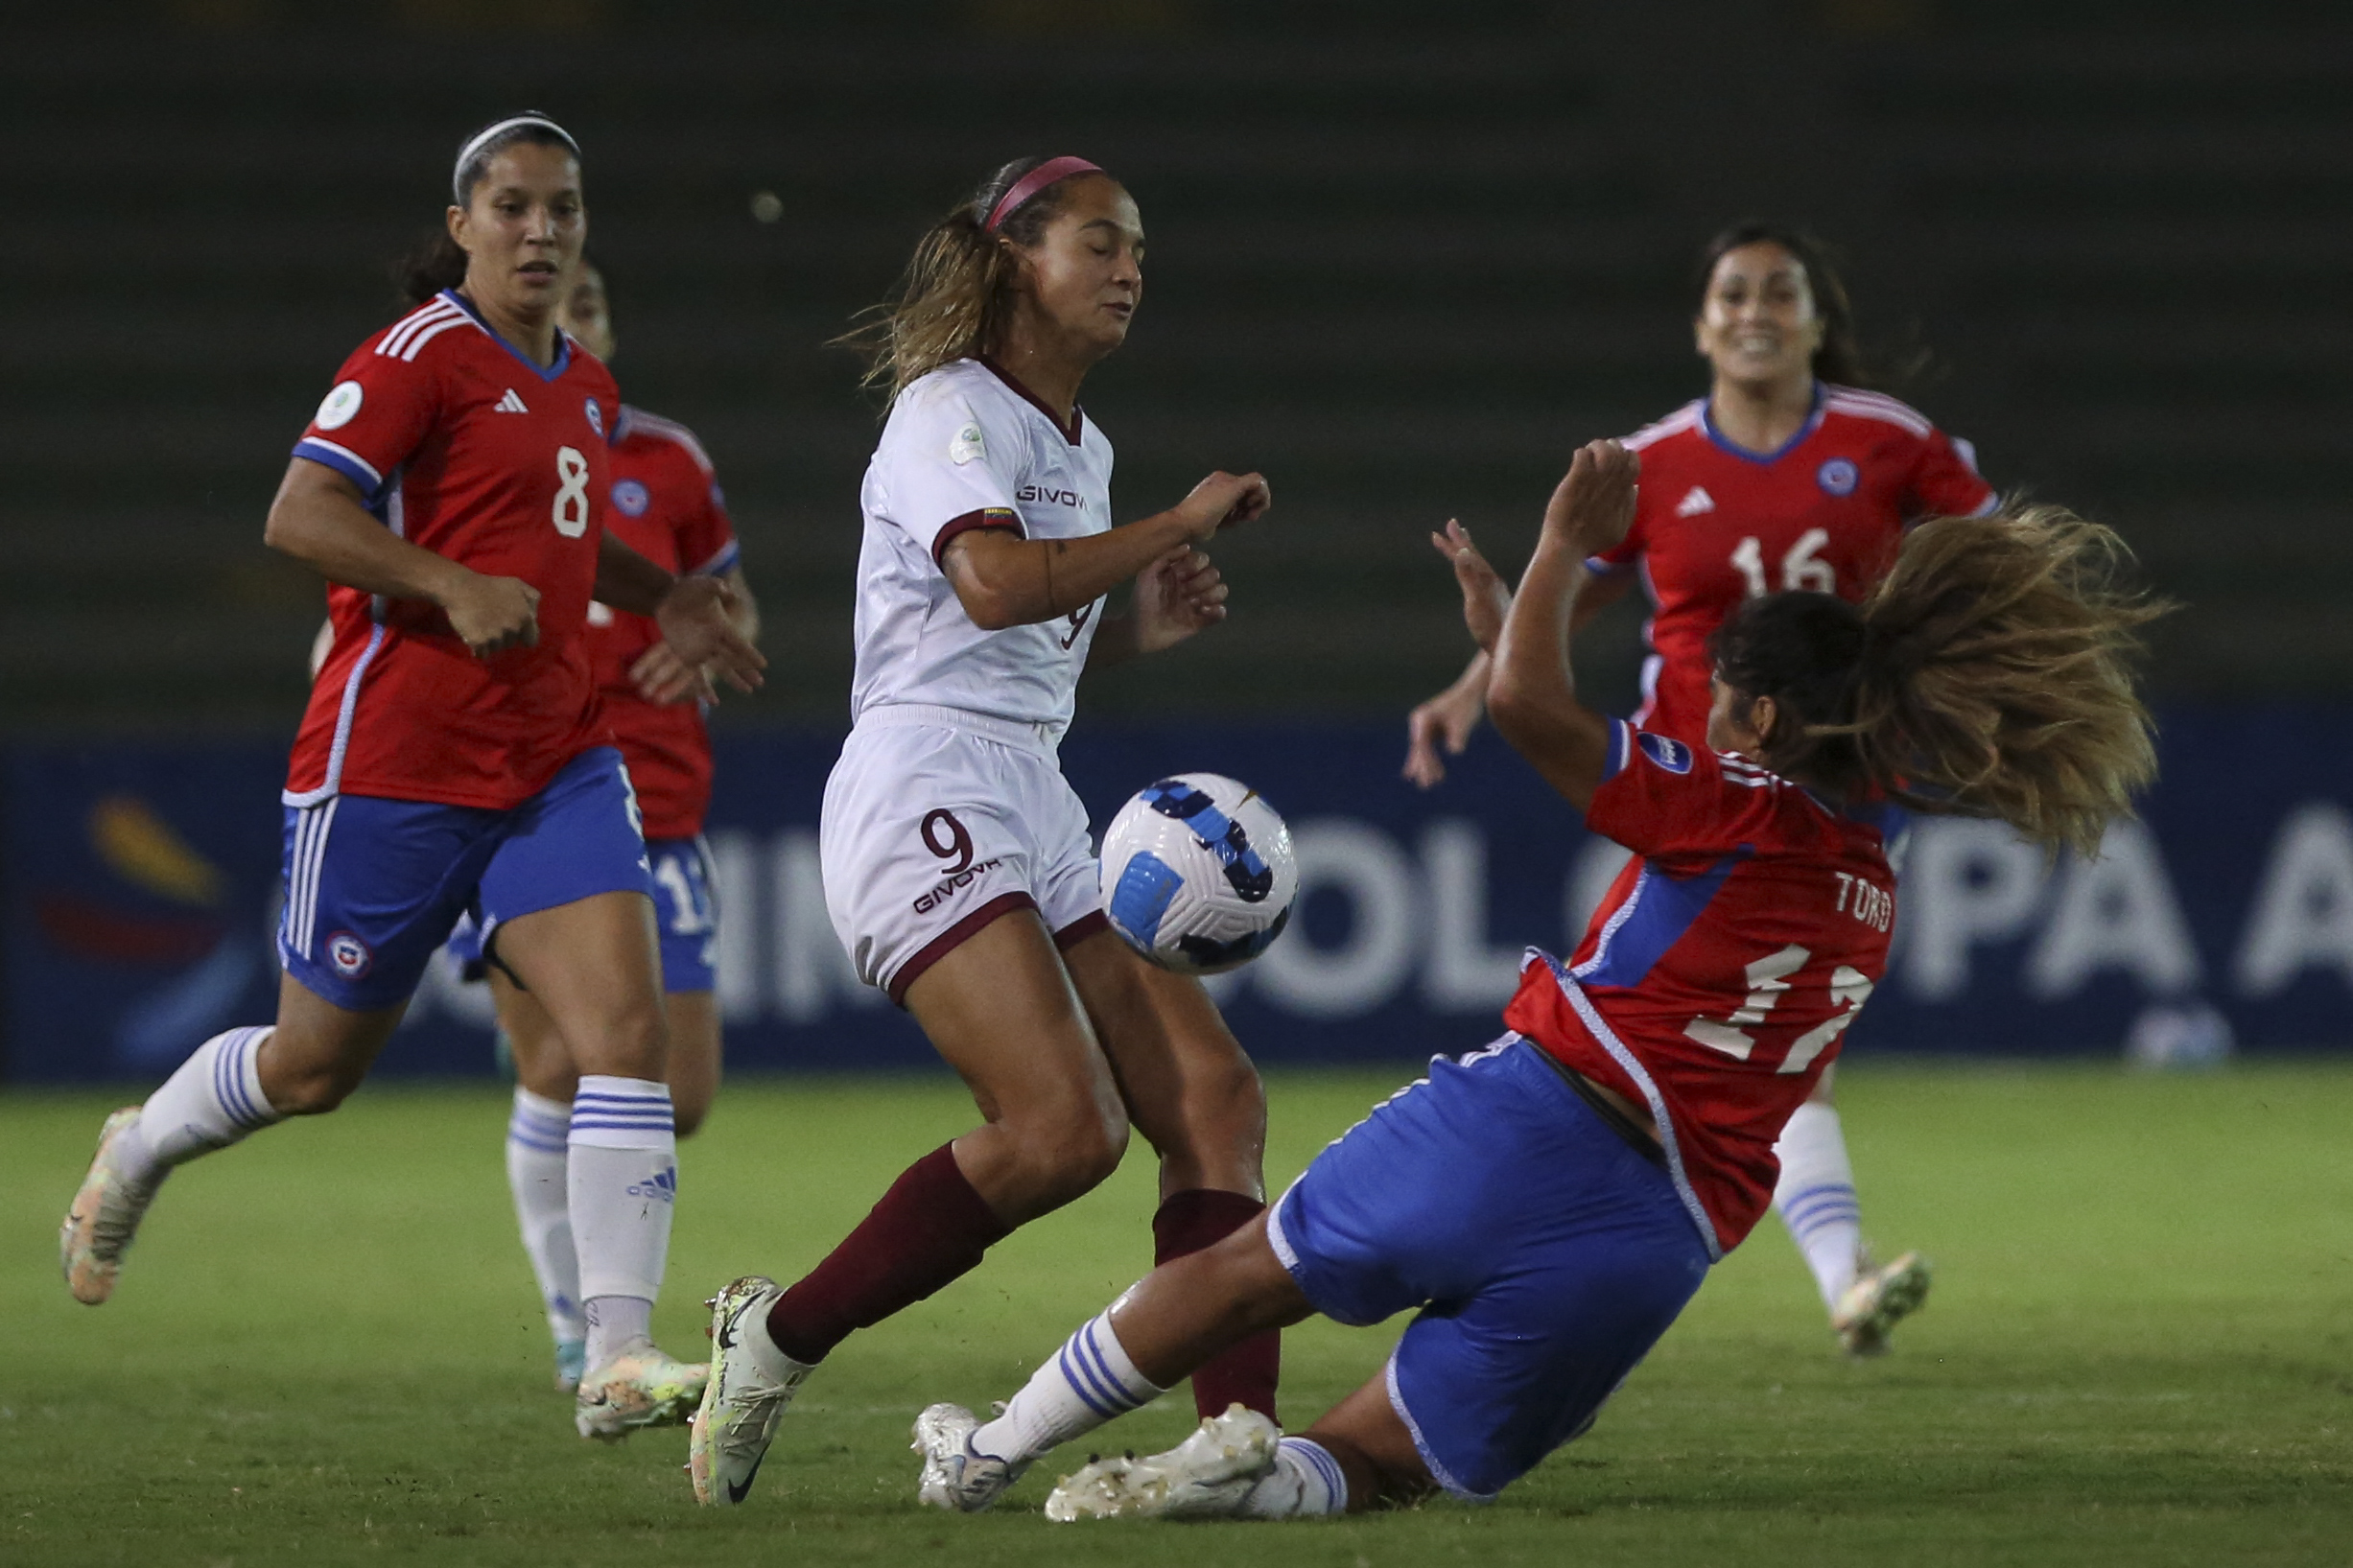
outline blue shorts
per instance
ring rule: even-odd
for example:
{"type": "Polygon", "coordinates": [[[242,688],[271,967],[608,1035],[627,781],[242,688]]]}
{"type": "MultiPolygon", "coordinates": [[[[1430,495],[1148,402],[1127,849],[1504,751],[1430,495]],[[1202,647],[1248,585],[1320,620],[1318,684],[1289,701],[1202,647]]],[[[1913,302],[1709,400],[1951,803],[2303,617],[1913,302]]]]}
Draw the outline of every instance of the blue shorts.
{"type": "Polygon", "coordinates": [[[485,932],[504,921],[615,890],[652,894],[634,797],[618,750],[600,746],[573,759],[539,794],[508,811],[345,794],[285,811],[284,908],[278,934],[279,958],[287,972],[314,994],[347,1011],[376,1011],[405,1002],[459,918],[471,913],[485,932]]]}
{"type": "MultiPolygon", "coordinates": [[[[718,912],[713,885],[715,879],[708,845],[700,837],[648,840],[645,847],[650,864],[665,993],[712,992],[716,987],[715,963],[718,912]]],[[[486,969],[482,930],[470,915],[459,922],[447,942],[447,953],[462,981],[482,981],[486,969]]]]}
{"type": "Polygon", "coordinates": [[[1510,1036],[1487,1050],[1432,1064],[1428,1079],[1396,1095],[1322,1153],[1274,1207],[1267,1229],[1275,1252],[1318,1311],[1346,1324],[1366,1325],[1418,1307],[1386,1369],[1389,1394],[1435,1480],[1456,1496],[1486,1500],[1589,1426],[1600,1408],[1681,1312],[1708,1270],[1708,1251],[1662,1169],[1638,1152],[1576,1093],[1536,1046],[1510,1036]]]}

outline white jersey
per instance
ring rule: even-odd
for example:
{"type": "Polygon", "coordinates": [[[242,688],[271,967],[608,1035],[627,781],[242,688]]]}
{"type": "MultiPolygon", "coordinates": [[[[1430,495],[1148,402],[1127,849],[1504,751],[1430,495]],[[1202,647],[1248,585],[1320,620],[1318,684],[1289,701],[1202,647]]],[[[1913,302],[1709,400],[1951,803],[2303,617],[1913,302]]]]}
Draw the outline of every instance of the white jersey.
{"type": "Polygon", "coordinates": [[[1075,687],[1099,619],[1100,599],[1049,622],[985,632],[972,622],[944,573],[940,557],[951,539],[971,528],[1005,528],[1029,539],[1084,537],[1109,530],[1113,452],[1107,437],[1079,411],[1067,431],[1045,406],[994,367],[969,359],[955,361],[918,379],[897,396],[860,493],[864,523],[855,629],[854,717],[892,704],[946,708],[1035,726],[1057,744],[1072,714],[1075,687]]]}

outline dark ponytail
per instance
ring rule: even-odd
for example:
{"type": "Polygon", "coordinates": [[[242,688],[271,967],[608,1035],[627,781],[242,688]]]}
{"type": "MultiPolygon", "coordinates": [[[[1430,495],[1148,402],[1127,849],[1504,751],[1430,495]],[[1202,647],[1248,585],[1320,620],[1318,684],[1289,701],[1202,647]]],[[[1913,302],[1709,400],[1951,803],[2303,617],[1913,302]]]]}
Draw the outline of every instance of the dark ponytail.
{"type": "Polygon", "coordinates": [[[412,250],[392,264],[389,270],[405,306],[424,303],[445,290],[459,287],[466,275],[468,257],[445,227],[422,239],[412,250]]]}
{"type": "Polygon", "coordinates": [[[1887,389],[1902,385],[1926,367],[1928,354],[1916,349],[1881,365],[1869,361],[1861,348],[1850,299],[1829,246],[1803,229],[1755,220],[1729,227],[1710,240],[1701,254],[1695,285],[1702,311],[1717,265],[1728,252],[1754,244],[1772,244],[1787,251],[1802,267],[1824,333],[1812,360],[1812,370],[1817,380],[1834,385],[1887,389]]]}

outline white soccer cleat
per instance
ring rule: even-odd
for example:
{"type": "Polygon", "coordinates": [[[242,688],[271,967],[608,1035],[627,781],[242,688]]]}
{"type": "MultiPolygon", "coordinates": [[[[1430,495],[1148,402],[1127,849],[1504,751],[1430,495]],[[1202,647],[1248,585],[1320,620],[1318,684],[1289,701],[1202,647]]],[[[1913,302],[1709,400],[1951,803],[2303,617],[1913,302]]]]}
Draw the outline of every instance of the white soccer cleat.
{"type": "Polygon", "coordinates": [[[914,1421],[912,1449],[924,1456],[917,1499],[922,1505],[969,1513],[985,1510],[1028,1469],[1028,1461],[1015,1465],[994,1456],[978,1454],[972,1449],[970,1439],[980,1423],[971,1411],[952,1403],[940,1403],[926,1408],[914,1421]]]}
{"type": "Polygon", "coordinates": [[[1268,1417],[1235,1403],[1222,1415],[1205,1419],[1198,1430],[1173,1450],[1145,1458],[1127,1457],[1094,1461],[1059,1483],[1045,1504],[1046,1517],[1057,1522],[1114,1517],[1211,1518],[1232,1516],[1249,1493],[1274,1467],[1282,1432],[1268,1417]]]}
{"type": "Polygon", "coordinates": [[[684,1424],[703,1393],[711,1372],[707,1365],[681,1363],[647,1341],[644,1341],[581,1378],[576,1392],[576,1427],[581,1437],[615,1443],[639,1429],[684,1424]]]}
{"type": "Polygon", "coordinates": [[[1918,1252],[1908,1252],[1884,1268],[1868,1268],[1843,1295],[1830,1322],[1847,1354],[1858,1357],[1875,1356],[1887,1350],[1889,1332],[1895,1323],[1922,1306],[1932,1282],[1929,1263],[1918,1252]]]}
{"type": "Polygon", "coordinates": [[[140,1107],[117,1109],[104,1122],[93,1159],[61,1225],[59,1239],[61,1268],[73,1297],[82,1303],[95,1305],[106,1301],[114,1289],[122,1260],[157,1188],[135,1186],[125,1177],[115,1160],[120,1135],[139,1119],[140,1107]]]}
{"type": "Polygon", "coordinates": [[[752,1275],[733,1281],[711,1299],[713,1352],[710,1379],[692,1420],[688,1468],[697,1502],[707,1506],[732,1506],[745,1499],[785,1410],[813,1368],[779,1355],[788,1369],[781,1378],[771,1378],[761,1367],[748,1340],[765,1332],[762,1320],[782,1292],[772,1279],[752,1275]]]}

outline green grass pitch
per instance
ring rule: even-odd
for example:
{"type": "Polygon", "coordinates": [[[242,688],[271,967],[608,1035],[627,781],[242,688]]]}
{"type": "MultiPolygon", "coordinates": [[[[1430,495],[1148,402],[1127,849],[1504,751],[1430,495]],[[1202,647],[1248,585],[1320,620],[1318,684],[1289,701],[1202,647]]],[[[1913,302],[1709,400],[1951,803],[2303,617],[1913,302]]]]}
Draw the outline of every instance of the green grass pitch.
{"type": "MultiPolygon", "coordinates": [[[[1936,1258],[1937,1292],[1884,1360],[1855,1366],[1836,1355],[1801,1265],[1773,1219],[1723,1267],[1596,1427],[1494,1505],[1289,1525],[1046,1525],[1037,1509],[1068,1452],[1028,1478],[993,1515],[953,1519],[915,1509],[907,1421],[926,1401],[999,1397],[1146,1264],[1152,1165],[1141,1145],[1106,1188],[999,1247],[981,1272],[841,1349],[790,1414],[752,1499],[735,1510],[695,1509],[681,1471],[683,1433],[646,1434],[614,1450],[580,1442],[548,1379],[542,1328],[503,1189],[504,1094],[486,1088],[370,1089],[336,1117],[278,1130],[179,1173],[159,1202],[112,1304],[79,1308],[56,1276],[53,1232],[108,1100],[82,1093],[0,1096],[0,1563],[234,1566],[399,1562],[470,1565],[1278,1563],[1293,1568],[1421,1564],[2165,1564],[2342,1562],[2353,1556],[2353,1069],[2282,1065],[2200,1077],[2134,1077],[2105,1067],[1961,1069],[1859,1065],[1841,1086],[1871,1234],[1936,1258]]],[[[970,1111],[950,1082],[915,1079],[741,1083],[687,1154],[662,1338],[682,1353],[701,1344],[698,1299],[737,1272],[798,1272],[856,1220],[899,1167],[964,1126],[970,1111]]],[[[1276,1074],[1269,1175],[1278,1185],[1408,1073],[1276,1074]]],[[[1285,1409],[1297,1426],[1377,1368],[1399,1324],[1369,1332],[1310,1323],[1286,1341],[1285,1409]]],[[[1102,1447],[1161,1447],[1191,1425],[1181,1392],[1099,1436],[1102,1447]]]]}

